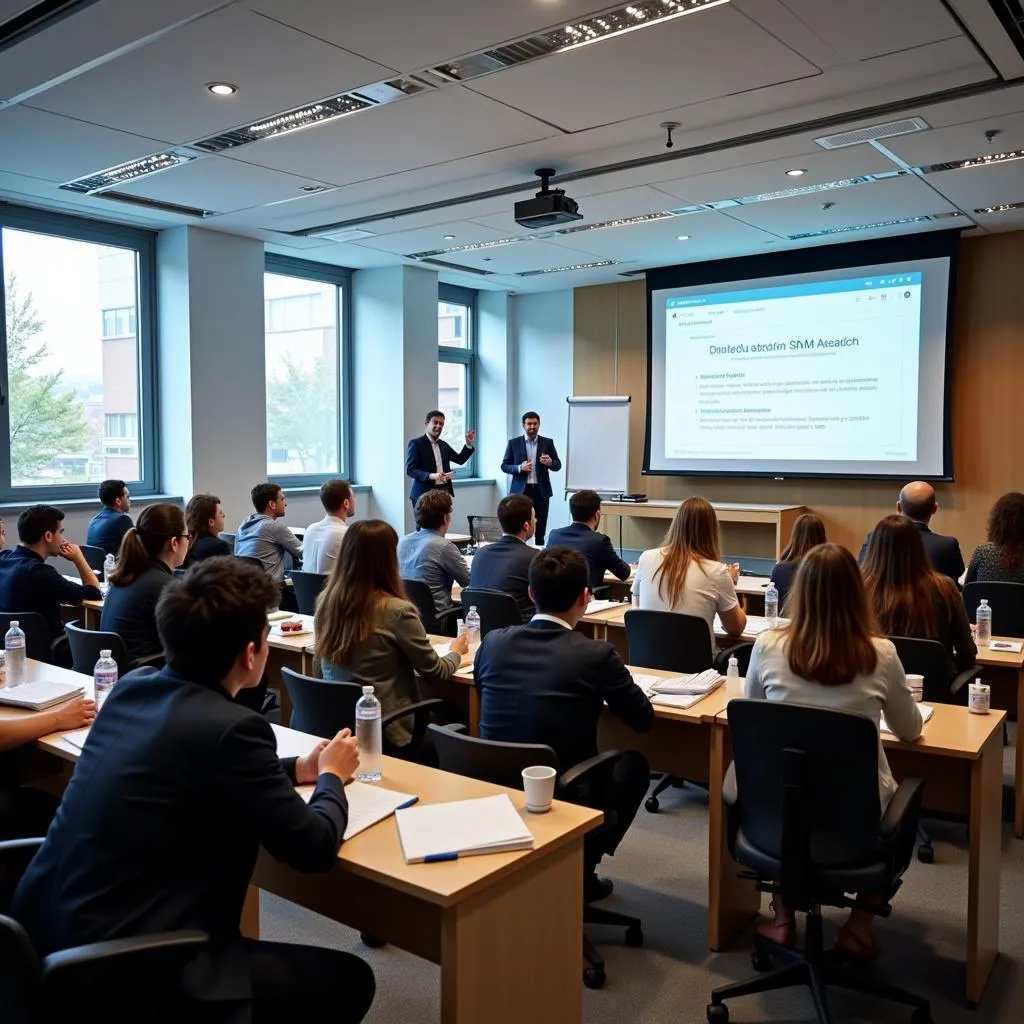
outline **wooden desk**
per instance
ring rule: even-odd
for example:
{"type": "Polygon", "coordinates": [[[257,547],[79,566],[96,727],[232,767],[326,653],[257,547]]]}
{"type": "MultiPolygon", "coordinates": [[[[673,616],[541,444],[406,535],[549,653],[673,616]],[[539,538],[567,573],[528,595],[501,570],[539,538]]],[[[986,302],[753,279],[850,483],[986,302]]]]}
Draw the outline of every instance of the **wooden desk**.
{"type": "MultiPolygon", "coordinates": [[[[775,560],[779,559],[789,539],[793,523],[798,516],[808,510],[803,506],[717,502],[712,504],[720,523],[737,523],[764,527],[773,532],[774,540],[773,548],[775,560]]],[[[671,520],[681,505],[680,501],[653,500],[642,503],[603,501],[601,508],[602,515],[605,521],[631,519],[671,520]]]]}

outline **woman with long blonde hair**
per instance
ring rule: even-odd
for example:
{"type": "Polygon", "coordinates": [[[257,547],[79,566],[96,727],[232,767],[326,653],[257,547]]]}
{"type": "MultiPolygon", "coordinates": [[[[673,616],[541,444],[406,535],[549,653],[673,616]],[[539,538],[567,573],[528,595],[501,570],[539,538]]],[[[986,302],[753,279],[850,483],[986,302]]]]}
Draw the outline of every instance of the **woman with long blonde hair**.
{"type": "MultiPolygon", "coordinates": [[[[451,642],[451,652],[440,658],[430,643],[414,605],[406,599],[399,575],[397,556],[397,534],[389,524],[379,519],[352,522],[347,531],[325,587],[318,598],[314,616],[315,648],[325,680],[351,680],[373,687],[385,714],[417,701],[416,673],[428,682],[443,682],[454,674],[468,650],[468,638],[464,635],[451,642]]],[[[411,733],[407,723],[402,722],[389,726],[388,739],[398,747],[410,741],[411,733]]]]}
{"type": "Polygon", "coordinates": [[[661,547],[644,551],[640,556],[632,592],[639,597],[639,608],[646,610],[669,611],[703,618],[712,632],[716,612],[729,635],[740,636],[746,624],[746,617],[737,600],[735,588],[739,567],[721,563],[718,521],[711,503],[701,497],[691,497],[683,501],[676,513],[661,547]]]}
{"type": "MultiPolygon", "coordinates": [[[[901,740],[913,743],[921,734],[922,720],[892,642],[879,636],[856,561],[845,548],[828,543],[812,548],[801,561],[789,599],[789,625],[760,634],[754,646],[745,679],[746,697],[794,702],[865,715],[879,727],[883,712],[889,729],[901,740]]],[[[836,945],[864,959],[875,960],[880,954],[872,935],[873,914],[855,908],[837,936],[836,945]]],[[[793,942],[795,927],[793,911],[774,897],[774,920],[758,927],[763,936],[785,944],[793,942]]],[[[878,776],[880,807],[883,811],[896,787],[879,737],[878,776]]]]}

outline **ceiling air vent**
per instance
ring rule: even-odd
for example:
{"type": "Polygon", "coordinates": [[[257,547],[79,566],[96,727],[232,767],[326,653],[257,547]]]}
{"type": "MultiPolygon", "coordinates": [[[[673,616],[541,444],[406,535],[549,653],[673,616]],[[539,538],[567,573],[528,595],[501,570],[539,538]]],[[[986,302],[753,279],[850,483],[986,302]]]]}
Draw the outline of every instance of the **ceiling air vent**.
{"type": "Polygon", "coordinates": [[[492,276],[494,272],[489,270],[475,268],[430,258],[419,261],[425,264],[429,264],[442,269],[481,276],[492,276]]]}
{"type": "Polygon", "coordinates": [[[815,139],[815,143],[824,149],[829,150],[927,130],[931,127],[921,117],[911,117],[900,120],[839,133],[815,139]]]}

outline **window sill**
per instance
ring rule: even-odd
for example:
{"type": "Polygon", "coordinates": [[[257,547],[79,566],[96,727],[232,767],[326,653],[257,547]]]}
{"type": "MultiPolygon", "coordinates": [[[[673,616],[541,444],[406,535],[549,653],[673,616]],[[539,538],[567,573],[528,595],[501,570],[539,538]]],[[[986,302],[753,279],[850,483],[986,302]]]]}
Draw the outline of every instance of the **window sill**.
{"type": "Polygon", "coordinates": [[[452,482],[459,487],[472,486],[493,486],[497,483],[494,478],[460,477],[456,475],[452,482]]]}
{"type": "MultiPolygon", "coordinates": [[[[0,512],[5,513],[20,512],[36,504],[51,504],[66,512],[92,509],[98,512],[101,506],[98,497],[62,499],[57,495],[48,501],[41,499],[17,502],[13,501],[0,503],[0,512]]],[[[184,506],[185,501],[183,497],[179,495],[154,494],[138,495],[132,494],[132,507],[143,507],[153,504],[163,502],[184,506]]]]}
{"type": "MultiPolygon", "coordinates": [[[[282,488],[287,496],[319,496],[321,485],[309,485],[293,487],[289,486],[286,479],[282,479],[281,484],[282,488]]],[[[352,491],[357,494],[370,494],[373,486],[369,485],[350,484],[352,491]]]]}

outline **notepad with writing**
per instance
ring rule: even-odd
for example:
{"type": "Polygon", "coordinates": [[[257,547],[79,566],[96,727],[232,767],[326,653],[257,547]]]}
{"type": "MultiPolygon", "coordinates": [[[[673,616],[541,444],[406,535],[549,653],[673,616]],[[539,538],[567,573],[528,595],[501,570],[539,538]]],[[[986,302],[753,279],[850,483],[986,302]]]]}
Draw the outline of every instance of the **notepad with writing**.
{"type": "Polygon", "coordinates": [[[990,640],[989,649],[993,651],[1012,653],[1021,653],[1024,648],[1024,642],[1018,641],[990,640]]]}
{"type": "Polygon", "coordinates": [[[40,681],[33,681],[13,687],[0,688],[0,704],[38,711],[47,710],[74,698],[83,696],[85,692],[84,687],[67,683],[40,681]]]}
{"type": "Polygon", "coordinates": [[[400,809],[395,814],[401,846],[407,863],[426,863],[456,859],[464,856],[532,849],[535,840],[507,794],[488,797],[400,809]]]}
{"type": "MultiPolygon", "coordinates": [[[[375,824],[384,820],[400,808],[414,805],[418,798],[414,795],[382,788],[378,785],[353,781],[344,788],[348,802],[348,820],[343,837],[346,841],[375,824]]],[[[302,798],[308,802],[315,789],[314,785],[297,786],[297,791],[302,798]]]]}
{"type": "Polygon", "coordinates": [[[676,676],[658,679],[651,687],[652,693],[667,695],[697,695],[702,696],[721,686],[724,681],[724,677],[712,668],[699,673],[676,676]]]}
{"type": "MultiPolygon", "coordinates": [[[[917,704],[920,711],[923,723],[928,723],[934,712],[934,707],[926,704],[917,704]]],[[[880,731],[888,735],[894,735],[885,718],[883,714],[880,723],[880,731]]]]}

